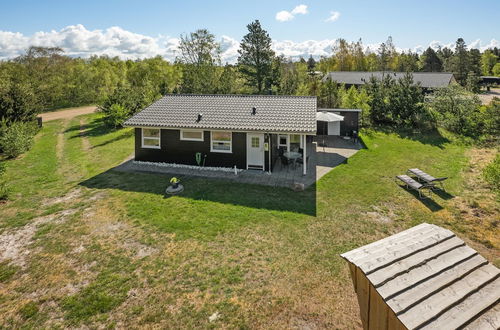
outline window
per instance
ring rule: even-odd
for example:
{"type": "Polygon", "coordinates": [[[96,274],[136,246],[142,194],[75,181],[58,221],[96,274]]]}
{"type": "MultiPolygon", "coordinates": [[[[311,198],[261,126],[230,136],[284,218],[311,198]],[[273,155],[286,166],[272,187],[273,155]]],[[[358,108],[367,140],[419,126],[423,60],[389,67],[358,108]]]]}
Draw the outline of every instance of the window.
{"type": "Polygon", "coordinates": [[[278,138],[278,147],[283,147],[286,152],[288,148],[288,135],[279,135],[278,138]]]}
{"type": "Polygon", "coordinates": [[[302,143],[303,145],[302,140],[300,135],[292,134],[290,136],[290,149],[293,151],[297,151],[300,149],[298,148],[303,148],[302,143]]]}
{"type": "Polygon", "coordinates": [[[204,141],[203,131],[195,130],[181,130],[180,133],[181,134],[180,137],[181,140],[194,141],[204,141]]]}
{"type": "Polygon", "coordinates": [[[142,148],[147,148],[160,149],[160,138],[161,132],[160,134],[160,129],[148,128],[143,128],[142,131],[142,148]]]}
{"type": "Polygon", "coordinates": [[[211,150],[212,152],[216,152],[231,153],[232,151],[232,134],[231,132],[221,131],[211,131],[211,150]]]}
{"type": "Polygon", "coordinates": [[[259,148],[260,146],[260,138],[258,137],[252,137],[251,140],[251,147],[254,148],[259,148]]]}

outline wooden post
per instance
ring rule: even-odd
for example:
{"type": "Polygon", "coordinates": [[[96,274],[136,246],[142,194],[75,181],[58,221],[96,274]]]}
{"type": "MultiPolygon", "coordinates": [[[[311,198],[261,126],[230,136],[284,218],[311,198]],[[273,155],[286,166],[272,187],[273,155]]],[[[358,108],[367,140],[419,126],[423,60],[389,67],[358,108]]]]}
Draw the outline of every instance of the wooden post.
{"type": "Polygon", "coordinates": [[[307,171],[307,147],[307,139],[305,133],[302,137],[304,142],[303,143],[303,175],[306,175],[307,171]]]}

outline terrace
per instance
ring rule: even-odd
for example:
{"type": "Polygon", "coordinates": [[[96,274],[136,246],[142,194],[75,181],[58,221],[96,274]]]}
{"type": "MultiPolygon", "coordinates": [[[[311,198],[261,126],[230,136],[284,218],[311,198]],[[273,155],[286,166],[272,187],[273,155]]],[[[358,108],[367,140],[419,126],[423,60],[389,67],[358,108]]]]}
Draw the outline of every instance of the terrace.
{"type": "Polygon", "coordinates": [[[315,136],[313,141],[307,143],[306,150],[306,154],[309,158],[306,166],[308,167],[307,174],[303,176],[303,164],[300,162],[292,163],[287,166],[282,165],[279,159],[275,160],[273,169],[271,173],[259,170],[245,170],[239,171],[237,175],[232,172],[212,171],[195,168],[171,167],[163,167],[151,164],[136,164],[132,159],[128,160],[117,167],[115,170],[129,172],[146,172],[170,174],[180,176],[190,176],[212,178],[230,180],[235,182],[262,185],[281,187],[291,187],[296,184],[303,185],[304,189],[310,186],[338,165],[347,162],[347,159],[353,155],[363,147],[359,141],[347,140],[337,136],[315,136]]]}

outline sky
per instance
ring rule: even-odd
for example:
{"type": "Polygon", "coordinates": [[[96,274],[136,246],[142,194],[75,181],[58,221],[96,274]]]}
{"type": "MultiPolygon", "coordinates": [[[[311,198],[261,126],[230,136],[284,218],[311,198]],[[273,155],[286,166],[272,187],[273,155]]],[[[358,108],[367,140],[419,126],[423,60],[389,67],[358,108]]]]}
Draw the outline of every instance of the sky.
{"type": "Polygon", "coordinates": [[[178,54],[177,46],[181,35],[203,27],[213,33],[222,46],[223,61],[232,62],[236,61],[238,45],[247,30],[246,25],[258,18],[273,40],[273,47],[277,53],[293,58],[313,56],[317,57],[331,55],[332,46],[339,37],[353,42],[361,38],[365,46],[373,50],[390,35],[398,49],[420,52],[429,46],[452,46],[458,37],[462,37],[470,47],[484,49],[500,45],[500,0],[427,0],[411,1],[381,0],[375,1],[301,0],[297,1],[259,0],[244,1],[214,0],[197,1],[189,0],[166,1],[152,0],[114,0],[56,1],[0,0],[0,60],[20,55],[29,45],[62,47],[68,55],[87,57],[93,54],[116,56],[135,59],[159,55],[171,60],[178,54]]]}

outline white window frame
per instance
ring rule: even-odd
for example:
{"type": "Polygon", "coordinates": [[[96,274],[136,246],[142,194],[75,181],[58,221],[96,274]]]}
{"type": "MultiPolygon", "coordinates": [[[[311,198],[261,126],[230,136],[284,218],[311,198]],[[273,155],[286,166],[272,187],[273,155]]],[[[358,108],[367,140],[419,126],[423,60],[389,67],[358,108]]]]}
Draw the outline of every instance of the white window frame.
{"type": "Polygon", "coordinates": [[[232,153],[232,132],[230,131],[210,131],[210,150],[211,152],[222,153],[232,153]],[[228,141],[224,141],[214,140],[213,137],[213,133],[216,132],[229,133],[231,137],[231,139],[229,142],[230,149],[228,150],[221,150],[213,149],[213,143],[215,142],[228,143],[228,141]]]}
{"type": "Polygon", "coordinates": [[[196,141],[203,142],[204,140],[204,132],[203,130],[187,129],[182,129],[184,130],[180,130],[180,140],[185,141],[196,141]],[[201,137],[200,139],[194,138],[186,138],[183,136],[184,132],[197,132],[201,133],[201,137]]]}
{"type": "Polygon", "coordinates": [[[161,149],[161,129],[157,128],[141,128],[141,146],[142,148],[151,149],[161,149]],[[144,134],[144,130],[146,129],[158,129],[159,131],[159,136],[157,137],[145,137],[144,134]],[[155,140],[159,141],[158,146],[145,145],[144,142],[145,138],[147,140],[155,140]]]}
{"type": "Polygon", "coordinates": [[[278,134],[278,148],[281,147],[286,147],[286,151],[290,151],[291,137],[291,135],[295,135],[299,136],[299,140],[300,142],[299,146],[302,150],[303,148],[303,144],[302,135],[300,134],[278,134]],[[286,137],[286,144],[281,144],[280,141],[280,137],[286,137]]]}
{"type": "Polygon", "coordinates": [[[287,134],[278,134],[278,148],[281,147],[286,147],[287,150],[285,151],[289,151],[289,135],[287,134]],[[285,144],[281,144],[280,141],[281,137],[285,137],[286,138],[286,142],[285,144]]]}

